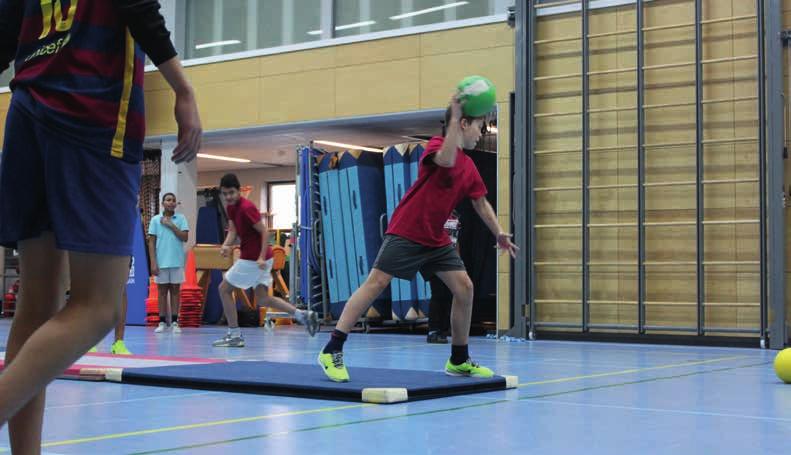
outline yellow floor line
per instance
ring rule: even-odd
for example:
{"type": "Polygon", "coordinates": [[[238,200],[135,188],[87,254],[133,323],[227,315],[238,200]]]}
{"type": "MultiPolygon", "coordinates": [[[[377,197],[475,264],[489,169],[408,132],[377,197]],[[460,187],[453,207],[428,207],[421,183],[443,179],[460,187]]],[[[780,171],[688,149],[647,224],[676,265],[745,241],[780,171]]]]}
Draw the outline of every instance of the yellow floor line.
{"type": "Polygon", "coordinates": [[[52,442],[42,444],[42,447],[53,447],[78,444],[146,435],[174,431],[189,430],[216,426],[242,423],[294,416],[314,414],[360,408],[374,406],[373,404],[354,404],[296,411],[265,415],[230,419],[183,425],[164,427],[130,432],[109,434],[97,436],[52,442]]]}

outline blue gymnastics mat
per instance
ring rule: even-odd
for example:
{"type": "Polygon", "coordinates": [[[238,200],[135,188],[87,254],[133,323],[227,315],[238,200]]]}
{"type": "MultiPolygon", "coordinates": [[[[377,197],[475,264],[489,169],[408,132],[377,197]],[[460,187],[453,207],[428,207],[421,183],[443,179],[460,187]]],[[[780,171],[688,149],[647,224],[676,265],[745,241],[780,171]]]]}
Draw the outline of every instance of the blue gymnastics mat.
{"type": "Polygon", "coordinates": [[[122,383],[166,387],[189,388],[206,390],[346,401],[378,403],[382,404],[438,398],[456,395],[488,392],[516,388],[518,381],[514,376],[498,376],[488,379],[449,376],[441,371],[419,371],[367,368],[349,368],[351,381],[347,383],[336,383],[327,379],[316,364],[277,363],[262,361],[237,361],[215,364],[191,365],[123,369],[119,379],[122,383]]]}

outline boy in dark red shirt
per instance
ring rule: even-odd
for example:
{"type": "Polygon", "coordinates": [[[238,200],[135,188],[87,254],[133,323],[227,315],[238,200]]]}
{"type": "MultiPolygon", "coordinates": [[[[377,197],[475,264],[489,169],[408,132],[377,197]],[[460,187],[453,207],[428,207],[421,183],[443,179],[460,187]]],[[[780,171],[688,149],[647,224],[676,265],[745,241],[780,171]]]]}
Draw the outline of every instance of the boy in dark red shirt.
{"type": "Polygon", "coordinates": [[[227,174],[221,178],[220,188],[226,202],[226,209],[229,221],[228,233],[221,249],[221,254],[227,257],[231,252],[231,246],[238,236],[240,240],[240,258],[229,270],[219,288],[225,316],[228,323],[228,334],[212,344],[216,347],[244,347],[244,341],[238,323],[238,317],[233,292],[237,289],[247,290],[254,287],[255,299],[258,305],[273,308],[293,315],[298,323],[305,325],[310,335],[314,336],[319,324],[317,314],[309,310],[299,310],[285,300],[268,296],[268,289],[272,284],[272,272],[273,258],[272,249],[268,244],[268,230],[256,206],[240,194],[240,182],[235,174],[227,174]]]}
{"type": "Polygon", "coordinates": [[[474,148],[481,136],[484,119],[465,117],[458,99],[455,95],[446,113],[447,130],[444,138],[436,137],[431,139],[421,160],[418,179],[403,198],[394,212],[378,256],[366,281],[349,299],[328,343],[319,355],[318,361],[326,375],[333,381],[344,382],[350,379],[343,360],[343,345],[349,332],[360,317],[389,284],[393,277],[409,280],[419,271],[426,280],[436,275],[449,287],[455,299],[451,312],[452,342],[452,354],[445,367],[446,374],[458,376],[492,377],[492,371],[473,362],[468,355],[468,342],[473,300],[473,286],[463,263],[444,228],[445,223],[462,198],[470,198],[476,211],[497,238],[498,246],[515,256],[518,249],[511,241],[511,235],[503,232],[499,225],[494,211],[486,199],[487,190],[472,160],[462,150],[474,148]]]}
{"type": "Polygon", "coordinates": [[[107,334],[119,318],[121,296],[128,276],[136,220],[144,134],[143,77],[144,53],[148,55],[174,91],[179,143],[172,154],[174,162],[192,161],[200,147],[201,126],[193,90],[184,75],[156,0],[0,0],[0,73],[14,60],[15,77],[11,83],[13,94],[7,115],[0,178],[0,245],[19,249],[22,292],[8,340],[5,369],[0,377],[0,428],[8,421],[12,453],[39,453],[46,385],[107,334]],[[71,288],[69,303],[62,309],[65,265],[69,261],[71,288]]]}

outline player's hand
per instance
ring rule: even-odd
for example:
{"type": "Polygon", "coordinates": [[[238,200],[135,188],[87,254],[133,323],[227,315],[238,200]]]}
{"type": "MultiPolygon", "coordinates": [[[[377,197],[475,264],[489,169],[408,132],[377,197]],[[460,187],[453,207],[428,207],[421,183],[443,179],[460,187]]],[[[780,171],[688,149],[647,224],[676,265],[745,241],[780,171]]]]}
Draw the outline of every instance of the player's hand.
{"type": "Polygon", "coordinates": [[[231,251],[231,249],[229,246],[223,245],[220,250],[220,255],[223,257],[227,258],[229,255],[231,251]]]}
{"type": "Polygon", "coordinates": [[[459,94],[457,93],[452,96],[450,103],[451,111],[451,122],[457,122],[461,120],[463,116],[462,108],[462,104],[459,98],[459,94]]]}
{"type": "Polygon", "coordinates": [[[151,274],[154,276],[158,276],[160,274],[160,270],[158,266],[159,265],[153,265],[151,270],[151,274]]]}
{"type": "Polygon", "coordinates": [[[513,235],[509,233],[500,232],[497,236],[497,247],[502,251],[506,251],[510,254],[512,258],[516,258],[516,255],[520,248],[511,241],[513,235]]]}
{"type": "Polygon", "coordinates": [[[170,217],[164,216],[160,219],[160,223],[165,226],[168,227],[175,227],[170,217]]]}
{"type": "Polygon", "coordinates": [[[267,265],[267,261],[266,260],[262,258],[258,258],[257,263],[259,268],[263,270],[266,269],[267,265]]]}
{"type": "Polygon", "coordinates": [[[178,127],[178,144],[174,150],[172,158],[174,163],[190,162],[195,158],[200,149],[202,141],[202,127],[198,109],[193,90],[188,90],[176,93],[175,113],[175,117],[178,127]]]}

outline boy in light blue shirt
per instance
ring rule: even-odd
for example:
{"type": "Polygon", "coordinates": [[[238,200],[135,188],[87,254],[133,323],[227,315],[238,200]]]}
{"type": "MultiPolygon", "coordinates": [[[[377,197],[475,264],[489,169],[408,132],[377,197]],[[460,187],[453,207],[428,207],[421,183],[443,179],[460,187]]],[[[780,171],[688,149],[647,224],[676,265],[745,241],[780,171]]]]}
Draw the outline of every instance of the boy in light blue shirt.
{"type": "Polygon", "coordinates": [[[188,239],[188,221],[182,214],[175,213],[177,202],[176,196],[172,193],[166,193],[163,197],[163,213],[152,218],[148,231],[149,237],[148,243],[151,263],[151,271],[158,286],[158,297],[160,322],[154,333],[161,333],[170,325],[174,333],[181,333],[178,323],[178,314],[180,299],[180,286],[185,280],[185,257],[184,244],[188,239]],[[167,320],[168,308],[172,317],[172,322],[167,320]],[[171,299],[168,307],[168,294],[171,299]]]}

